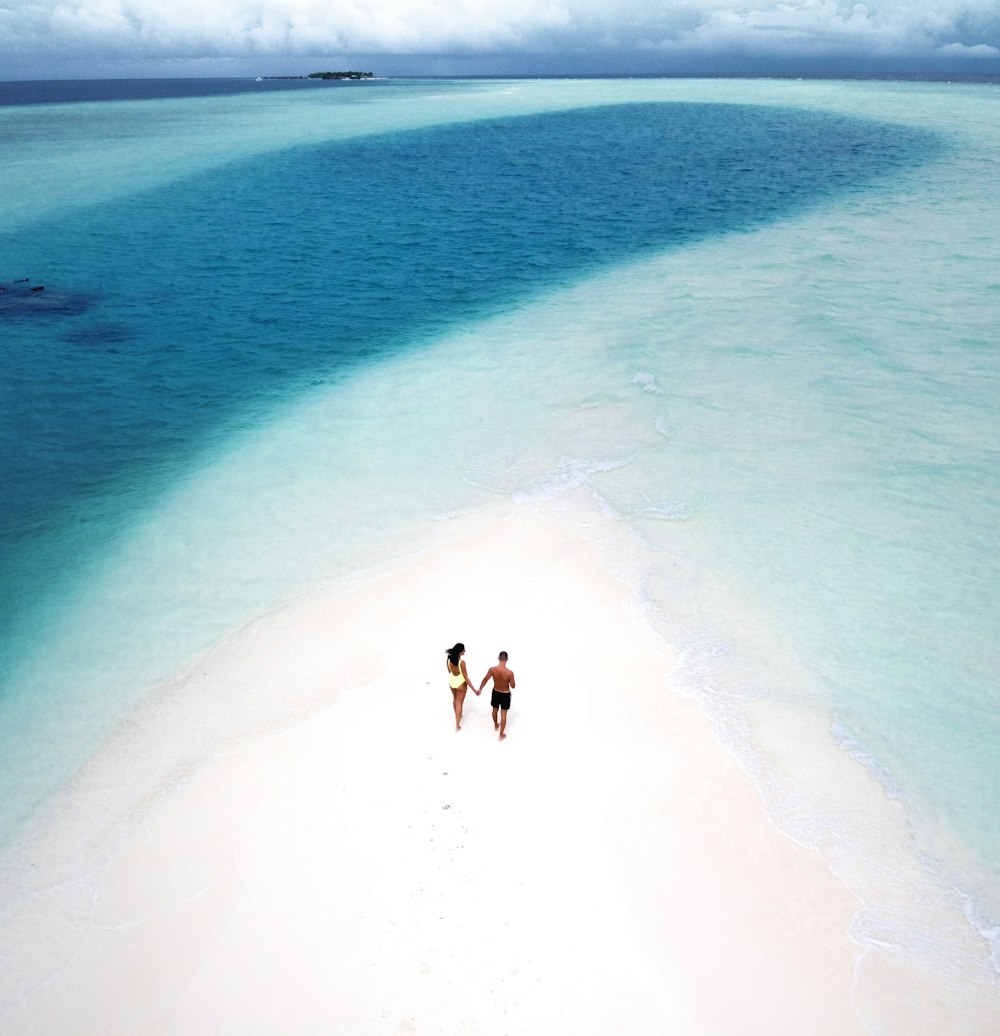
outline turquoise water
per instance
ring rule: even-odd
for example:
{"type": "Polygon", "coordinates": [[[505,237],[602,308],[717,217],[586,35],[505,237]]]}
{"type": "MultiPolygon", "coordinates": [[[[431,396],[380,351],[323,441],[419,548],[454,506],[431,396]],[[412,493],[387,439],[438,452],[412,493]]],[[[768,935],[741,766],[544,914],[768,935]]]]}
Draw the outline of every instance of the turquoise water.
{"type": "MultiPolygon", "coordinates": [[[[26,564],[18,582],[4,596],[21,614],[42,577],[54,579],[22,541],[50,528],[57,546],[67,544],[65,525],[74,525],[73,553],[80,551],[81,501],[93,499],[105,522],[123,519],[121,488],[113,489],[114,510],[106,510],[107,489],[128,484],[132,507],[140,507],[151,469],[164,468],[167,480],[210,439],[309,382],[345,376],[351,367],[483,317],[604,265],[772,219],[926,157],[938,142],[916,131],[820,114],[722,105],[636,104],[481,122],[288,149],[193,176],[133,198],[33,222],[1,242],[8,269],[48,280],[43,295],[9,289],[7,370],[3,408],[10,422],[0,472],[10,502],[0,534],[26,564]]],[[[57,552],[49,565],[61,569],[65,561],[57,552]]]]}
{"type": "MultiPolygon", "coordinates": [[[[19,144],[0,158],[16,202],[0,220],[1,280],[29,277],[47,289],[4,314],[4,693],[0,701],[6,838],[151,689],[219,637],[319,580],[378,556],[381,543],[443,517],[425,487],[448,482],[453,510],[475,510],[504,495],[571,516],[582,495],[635,535],[635,553],[608,559],[633,582],[650,621],[684,651],[683,679],[757,780],[774,821],[824,854],[866,902],[857,938],[953,951],[929,921],[912,922],[905,851],[961,898],[976,932],[1000,923],[997,631],[997,244],[987,215],[998,209],[998,90],[990,85],[656,81],[400,83],[363,91],[129,101],[0,110],[0,133],[19,144]],[[897,839],[874,804],[835,780],[838,754],[861,761],[908,817],[897,839]],[[477,414],[502,378],[510,420],[500,428],[477,414]],[[439,403],[456,374],[467,402],[442,416],[439,403]],[[877,848],[882,879],[865,872],[877,848]]],[[[995,990],[995,972],[976,975],[981,988],[995,990]]]]}

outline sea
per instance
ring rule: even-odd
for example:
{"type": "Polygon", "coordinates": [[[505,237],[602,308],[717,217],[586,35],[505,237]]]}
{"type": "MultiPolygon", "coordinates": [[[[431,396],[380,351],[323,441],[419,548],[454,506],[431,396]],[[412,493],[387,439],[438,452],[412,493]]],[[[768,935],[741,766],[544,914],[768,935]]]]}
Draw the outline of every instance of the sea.
{"type": "MultiPolygon", "coordinates": [[[[957,999],[996,1003],[1000,992],[1000,313],[1000,81],[625,78],[376,79],[359,82],[213,80],[0,84],[0,641],[0,843],[8,848],[139,705],[215,643],[321,582],[360,570],[455,517],[512,502],[576,521],[583,498],[623,534],[628,550],[604,544],[605,562],[631,584],[637,614],[682,654],[671,682],[696,699],[756,783],[773,824],[820,853],[862,902],[851,936],[930,968],[957,999]]],[[[858,1009],[873,1031],[891,1031],[859,994],[858,1009]]]]}

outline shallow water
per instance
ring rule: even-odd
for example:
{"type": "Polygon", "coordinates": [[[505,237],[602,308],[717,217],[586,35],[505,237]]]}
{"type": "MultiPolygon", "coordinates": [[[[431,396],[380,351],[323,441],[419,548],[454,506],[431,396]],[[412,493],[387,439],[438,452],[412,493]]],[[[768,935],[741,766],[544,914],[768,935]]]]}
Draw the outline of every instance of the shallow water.
{"type": "Polygon", "coordinates": [[[506,496],[577,519],[581,492],[634,532],[634,549],[607,559],[633,582],[648,619],[686,652],[682,677],[758,781],[775,822],[824,853],[866,901],[857,938],[925,947],[954,962],[954,946],[893,887],[911,886],[912,842],[927,874],[961,891],[980,930],[1000,920],[996,799],[997,687],[997,245],[984,214],[997,211],[998,89],[986,85],[658,81],[398,83],[372,91],[116,103],[102,124],[100,104],[0,111],[0,126],[21,136],[20,159],[1,158],[7,176],[36,184],[34,216],[15,206],[6,216],[4,279],[29,276],[88,304],[83,311],[25,316],[1,324],[8,358],[8,644],[3,708],[9,833],[150,689],[216,638],[320,579],[364,563],[397,534],[506,496]],[[891,830],[868,789],[846,785],[838,757],[860,759],[905,810],[904,827],[891,830]],[[78,195],[67,191],[67,155],[82,169],[78,195]],[[112,176],[106,154],[124,141],[112,176]]]}

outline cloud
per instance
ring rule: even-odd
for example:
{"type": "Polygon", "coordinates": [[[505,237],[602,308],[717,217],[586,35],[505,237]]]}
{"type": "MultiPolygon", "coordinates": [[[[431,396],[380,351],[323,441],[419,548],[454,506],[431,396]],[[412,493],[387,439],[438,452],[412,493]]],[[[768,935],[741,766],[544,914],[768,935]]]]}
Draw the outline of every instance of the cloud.
{"type": "MultiPolygon", "coordinates": [[[[637,46],[669,53],[738,53],[762,56],[817,56],[850,55],[873,58],[929,55],[953,44],[982,56],[992,47],[1000,47],[1000,17],[994,0],[873,0],[867,3],[844,0],[674,0],[668,4],[649,4],[645,19],[631,23],[642,32],[631,40],[637,46]]],[[[622,21],[617,28],[622,43],[628,43],[629,23],[622,21]]]]}
{"type": "Polygon", "coordinates": [[[1000,19],[995,0],[579,0],[24,0],[0,0],[0,57],[11,59],[87,59],[254,58],[269,55],[418,55],[561,54],[678,56],[683,54],[870,58],[993,59],[1000,55],[1000,19]]]}
{"type": "Polygon", "coordinates": [[[447,52],[457,49],[486,51],[524,46],[532,36],[568,24],[568,11],[556,0],[467,0],[459,3],[437,0],[277,0],[44,0],[12,8],[0,8],[0,48],[7,52],[53,48],[66,55],[78,56],[98,52],[158,57],[219,55],[242,56],[271,53],[294,54],[341,52],[366,53],[447,52]]]}
{"type": "Polygon", "coordinates": [[[969,46],[959,43],[951,43],[940,47],[938,52],[944,56],[975,59],[995,59],[1000,58],[1000,47],[991,46],[984,44],[969,46]]]}

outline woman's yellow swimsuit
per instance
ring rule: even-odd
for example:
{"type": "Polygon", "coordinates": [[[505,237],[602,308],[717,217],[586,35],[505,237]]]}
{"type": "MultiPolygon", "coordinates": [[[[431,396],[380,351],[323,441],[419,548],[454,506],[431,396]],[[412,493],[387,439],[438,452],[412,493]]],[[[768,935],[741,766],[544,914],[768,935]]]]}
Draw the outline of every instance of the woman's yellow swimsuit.
{"type": "MultiPolygon", "coordinates": [[[[466,682],[466,678],[462,673],[460,667],[458,674],[453,673],[449,664],[448,673],[449,671],[449,682],[451,689],[456,690],[462,687],[466,682]]],[[[459,668],[461,664],[459,663],[459,668]]]]}

